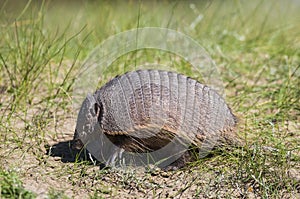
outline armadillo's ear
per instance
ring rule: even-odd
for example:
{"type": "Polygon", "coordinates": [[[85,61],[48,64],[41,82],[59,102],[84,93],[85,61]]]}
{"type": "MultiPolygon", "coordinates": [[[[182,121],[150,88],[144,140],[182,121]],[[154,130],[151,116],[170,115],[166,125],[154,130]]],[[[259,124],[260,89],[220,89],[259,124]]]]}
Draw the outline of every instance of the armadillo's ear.
{"type": "Polygon", "coordinates": [[[100,113],[100,108],[99,104],[96,101],[96,100],[94,96],[90,94],[89,95],[88,93],[87,98],[89,102],[89,110],[91,114],[93,117],[97,117],[97,119],[100,113]]]}
{"type": "Polygon", "coordinates": [[[94,104],[94,108],[97,118],[99,117],[101,111],[101,107],[97,102],[94,104]]]}

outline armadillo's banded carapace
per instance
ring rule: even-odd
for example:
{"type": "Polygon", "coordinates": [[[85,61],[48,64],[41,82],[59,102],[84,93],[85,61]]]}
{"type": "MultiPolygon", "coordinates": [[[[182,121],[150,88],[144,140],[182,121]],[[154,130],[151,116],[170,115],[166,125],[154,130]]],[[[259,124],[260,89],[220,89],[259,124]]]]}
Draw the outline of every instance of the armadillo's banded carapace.
{"type": "Polygon", "coordinates": [[[142,138],[149,138],[157,135],[162,132],[168,132],[174,135],[185,137],[192,140],[196,138],[215,136],[221,136],[221,132],[230,129],[236,125],[236,119],[222,97],[212,89],[191,78],[177,73],[157,70],[139,70],[126,73],[113,79],[95,92],[94,96],[99,104],[101,104],[102,110],[101,115],[99,119],[100,125],[104,133],[110,136],[119,135],[127,135],[131,137],[142,138]]]}

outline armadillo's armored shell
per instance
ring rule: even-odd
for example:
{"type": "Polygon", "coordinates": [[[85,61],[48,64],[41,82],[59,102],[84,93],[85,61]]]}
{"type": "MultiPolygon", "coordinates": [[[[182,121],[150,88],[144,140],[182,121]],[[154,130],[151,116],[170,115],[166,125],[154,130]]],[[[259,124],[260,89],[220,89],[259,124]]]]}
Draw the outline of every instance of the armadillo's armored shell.
{"type": "Polygon", "coordinates": [[[175,136],[197,145],[205,139],[217,141],[222,136],[222,132],[228,131],[234,127],[236,123],[236,119],[222,97],[218,95],[215,91],[193,79],[177,73],[157,70],[140,70],[129,72],[121,76],[117,76],[93,94],[96,99],[97,103],[101,104],[101,110],[99,121],[103,133],[107,135],[112,142],[121,147],[130,151],[155,150],[167,144],[175,136]]]}

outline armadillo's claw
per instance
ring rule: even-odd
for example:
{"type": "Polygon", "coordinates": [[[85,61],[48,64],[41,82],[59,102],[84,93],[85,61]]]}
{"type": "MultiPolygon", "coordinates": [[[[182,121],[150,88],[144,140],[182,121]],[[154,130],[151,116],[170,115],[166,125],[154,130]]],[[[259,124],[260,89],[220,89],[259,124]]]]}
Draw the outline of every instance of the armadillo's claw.
{"type": "Polygon", "coordinates": [[[83,144],[81,140],[79,139],[74,139],[72,145],[72,149],[77,149],[78,150],[82,149],[84,145],[83,144]]]}

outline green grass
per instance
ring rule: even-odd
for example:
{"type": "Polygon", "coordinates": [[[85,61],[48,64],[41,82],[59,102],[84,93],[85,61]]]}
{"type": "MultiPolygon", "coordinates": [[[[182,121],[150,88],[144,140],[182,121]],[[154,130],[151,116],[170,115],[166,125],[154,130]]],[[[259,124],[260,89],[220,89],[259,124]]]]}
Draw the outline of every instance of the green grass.
{"type": "MultiPolygon", "coordinates": [[[[199,2],[179,1],[148,2],[142,1],[102,1],[66,2],[36,1],[21,2],[5,1],[0,4],[0,155],[1,198],[30,198],[36,195],[45,195],[50,198],[63,198],[77,196],[96,198],[103,198],[120,196],[131,197],[208,197],[233,198],[237,197],[286,198],[299,197],[300,143],[300,50],[299,5],[296,1],[278,2],[260,1],[203,1],[199,2]],[[169,28],[182,32],[192,37],[206,49],[218,67],[224,84],[227,102],[239,118],[238,134],[246,142],[245,146],[231,150],[221,149],[214,151],[214,156],[201,159],[184,171],[169,173],[154,171],[149,173],[111,170],[101,170],[78,157],[70,163],[68,156],[72,151],[68,149],[57,158],[46,152],[49,146],[72,139],[77,114],[72,107],[72,91],[82,63],[92,50],[108,37],[127,30],[149,26],[169,28]],[[42,190],[28,190],[32,181],[40,185],[42,190]],[[265,147],[271,147],[276,150],[266,150],[265,147]]],[[[171,66],[180,72],[201,80],[201,74],[193,73],[189,64],[182,58],[171,53],[148,49],[131,52],[119,58],[102,75],[101,85],[116,75],[135,68],[143,63],[158,63],[171,66]]]]}
{"type": "Polygon", "coordinates": [[[12,171],[8,171],[4,170],[1,168],[0,173],[0,197],[3,198],[23,198],[25,199],[30,198],[34,198],[35,196],[35,194],[29,191],[25,190],[21,182],[16,173],[17,172],[12,171]]]}

